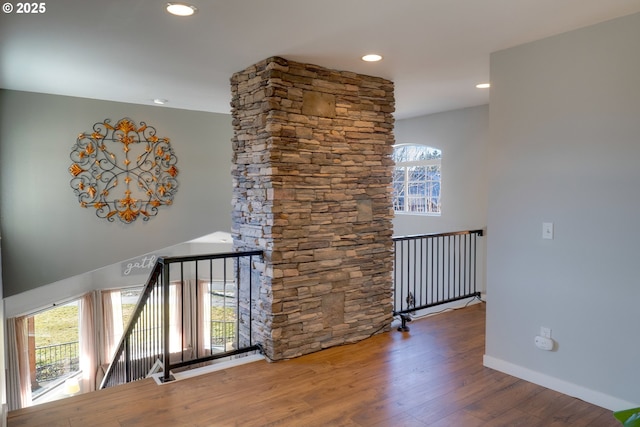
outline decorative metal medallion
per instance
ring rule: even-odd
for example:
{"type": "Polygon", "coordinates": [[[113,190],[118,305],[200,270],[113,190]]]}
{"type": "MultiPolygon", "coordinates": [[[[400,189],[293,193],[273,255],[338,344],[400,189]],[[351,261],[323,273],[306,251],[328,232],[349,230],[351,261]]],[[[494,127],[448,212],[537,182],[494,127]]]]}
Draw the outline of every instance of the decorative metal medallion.
{"type": "Polygon", "coordinates": [[[155,128],[143,122],[138,126],[130,118],[123,118],[113,125],[109,119],[93,124],[93,133],[80,133],[70,155],[73,164],[68,169],[73,177],[70,184],[82,208],[95,207],[97,216],[113,222],[116,215],[123,223],[131,223],[141,216],[146,221],[157,214],[159,206],[172,204],[178,185],[176,178],[178,171],[176,167],[177,159],[168,138],[157,137],[155,128]]]}

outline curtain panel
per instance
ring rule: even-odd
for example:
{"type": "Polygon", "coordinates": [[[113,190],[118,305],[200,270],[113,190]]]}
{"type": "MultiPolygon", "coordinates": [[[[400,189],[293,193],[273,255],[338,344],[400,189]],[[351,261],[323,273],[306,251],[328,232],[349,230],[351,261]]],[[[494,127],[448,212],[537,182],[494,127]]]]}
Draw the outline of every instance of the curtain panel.
{"type": "Polygon", "coordinates": [[[11,318],[6,320],[7,346],[7,403],[9,411],[31,406],[32,402],[31,397],[31,384],[29,364],[27,316],[11,318]]]}

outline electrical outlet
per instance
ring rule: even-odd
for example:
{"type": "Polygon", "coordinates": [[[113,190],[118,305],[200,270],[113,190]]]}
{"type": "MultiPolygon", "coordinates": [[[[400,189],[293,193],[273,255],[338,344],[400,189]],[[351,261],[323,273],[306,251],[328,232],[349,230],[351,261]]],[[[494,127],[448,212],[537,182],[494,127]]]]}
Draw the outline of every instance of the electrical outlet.
{"type": "Polygon", "coordinates": [[[540,330],[540,336],[544,337],[545,338],[551,338],[551,329],[546,327],[541,327],[540,330]]]}
{"type": "Polygon", "coordinates": [[[541,350],[548,351],[552,351],[554,347],[554,342],[552,339],[540,336],[536,336],[534,341],[537,348],[541,350]]]}

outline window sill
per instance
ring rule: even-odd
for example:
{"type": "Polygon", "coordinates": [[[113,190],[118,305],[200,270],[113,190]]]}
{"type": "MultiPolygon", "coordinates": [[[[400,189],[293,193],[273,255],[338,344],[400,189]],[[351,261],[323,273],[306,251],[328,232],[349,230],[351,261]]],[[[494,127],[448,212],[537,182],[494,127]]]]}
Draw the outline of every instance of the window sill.
{"type": "Polygon", "coordinates": [[[395,211],[393,212],[397,215],[406,216],[417,216],[436,217],[441,217],[441,213],[433,213],[413,212],[395,211]]]}

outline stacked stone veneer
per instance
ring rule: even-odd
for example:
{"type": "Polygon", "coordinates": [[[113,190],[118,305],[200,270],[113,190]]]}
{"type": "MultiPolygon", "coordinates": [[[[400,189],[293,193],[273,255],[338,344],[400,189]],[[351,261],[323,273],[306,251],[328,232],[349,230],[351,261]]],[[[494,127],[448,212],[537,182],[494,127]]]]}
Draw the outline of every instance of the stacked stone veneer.
{"type": "Polygon", "coordinates": [[[253,339],[264,345],[267,355],[273,359],[294,357],[339,344],[358,341],[389,328],[392,318],[392,205],[391,200],[394,93],[393,83],[385,79],[332,70],[272,57],[232,76],[233,151],[233,233],[235,250],[263,249],[265,253],[254,309],[253,339]]]}

